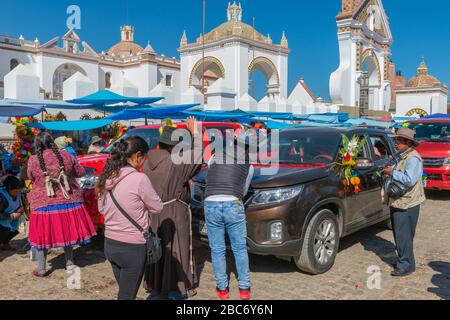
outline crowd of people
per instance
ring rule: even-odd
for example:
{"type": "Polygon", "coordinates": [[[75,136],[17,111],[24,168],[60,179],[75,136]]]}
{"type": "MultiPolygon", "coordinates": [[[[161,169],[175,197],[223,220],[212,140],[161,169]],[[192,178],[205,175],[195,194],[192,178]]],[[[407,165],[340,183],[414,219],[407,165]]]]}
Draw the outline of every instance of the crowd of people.
{"type": "MultiPolygon", "coordinates": [[[[130,136],[115,145],[98,182],[97,190],[99,210],[105,217],[104,252],[119,287],[118,300],[135,300],[142,283],[152,299],[187,299],[195,295],[199,282],[193,250],[190,202],[190,181],[201,169],[200,160],[193,157],[202,155],[201,147],[192,142],[190,152],[191,162],[184,164],[175,164],[172,160],[172,150],[181,142],[172,140],[173,127],[165,126],[162,131],[157,149],[151,151],[145,140],[137,136],[130,136]],[[162,256],[155,264],[147,264],[147,240],[142,230],[153,230],[161,240],[162,256]]],[[[26,175],[32,186],[26,197],[29,207],[29,242],[36,255],[37,265],[32,274],[40,278],[48,276],[46,261],[48,251],[57,248],[64,249],[67,270],[76,266],[73,249],[77,246],[89,244],[97,234],[84,204],[83,195],[76,179],[85,175],[85,169],[78,163],[75,152],[70,149],[70,140],[64,137],[54,140],[50,133],[42,132],[35,137],[35,154],[28,159],[26,175]]],[[[227,273],[225,234],[229,237],[235,260],[241,300],[251,299],[251,287],[245,209],[243,200],[249,189],[255,171],[249,160],[249,137],[236,136],[233,147],[223,149],[231,154],[215,155],[209,160],[204,207],[213,267],[217,285],[217,296],[221,299],[230,299],[229,279],[227,273]],[[235,147],[245,145],[246,155],[244,163],[239,161],[235,147]],[[222,164],[219,160],[225,157],[234,159],[233,163],[222,164]]],[[[423,170],[422,160],[415,150],[417,143],[409,129],[403,129],[396,137],[397,148],[404,153],[397,167],[386,168],[385,173],[409,186],[411,190],[402,198],[391,203],[394,231],[399,260],[393,275],[401,276],[415,271],[413,240],[421,203],[425,200],[420,175],[423,170]]],[[[3,180],[3,186],[0,190],[0,250],[11,250],[10,242],[18,233],[18,224],[25,211],[23,203],[25,188],[24,181],[11,172],[3,180]]],[[[187,127],[193,140],[202,134],[194,118],[188,118],[187,127]]],[[[100,139],[92,139],[92,151],[97,152],[100,139]]]]}

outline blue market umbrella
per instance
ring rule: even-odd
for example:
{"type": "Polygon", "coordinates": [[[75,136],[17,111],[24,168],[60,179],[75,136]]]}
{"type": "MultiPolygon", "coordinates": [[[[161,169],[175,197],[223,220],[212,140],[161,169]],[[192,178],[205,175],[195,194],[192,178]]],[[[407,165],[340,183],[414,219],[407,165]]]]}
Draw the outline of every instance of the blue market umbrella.
{"type": "Polygon", "coordinates": [[[108,90],[101,90],[93,94],[80,98],[66,101],[69,103],[88,105],[112,105],[122,103],[134,103],[138,105],[145,105],[149,104],[154,103],[165,98],[162,97],[128,97],[120,95],[108,90]]]}

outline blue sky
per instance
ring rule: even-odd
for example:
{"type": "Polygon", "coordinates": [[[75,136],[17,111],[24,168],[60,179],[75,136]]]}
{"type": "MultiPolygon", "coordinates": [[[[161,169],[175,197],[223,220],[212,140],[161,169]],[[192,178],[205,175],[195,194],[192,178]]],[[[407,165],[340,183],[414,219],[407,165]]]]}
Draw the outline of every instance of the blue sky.
{"type": "MultiPolygon", "coordinates": [[[[157,52],[178,57],[177,49],[184,28],[191,42],[201,34],[201,16],[202,0],[176,0],[166,1],[144,0],[2,0],[2,17],[0,21],[0,34],[15,36],[23,34],[26,39],[40,38],[41,43],[66,33],[66,8],[72,4],[80,5],[82,13],[82,27],[77,34],[99,52],[106,50],[119,41],[119,26],[128,22],[136,28],[135,41],[144,46],[149,40],[157,52]],[[126,12],[126,2],[128,2],[128,20],[126,12]]],[[[270,34],[274,41],[278,44],[285,29],[292,51],[289,62],[289,90],[291,90],[300,77],[304,77],[307,83],[316,95],[329,98],[329,76],[339,65],[335,18],[341,6],[341,0],[318,0],[314,1],[296,0],[241,0],[244,11],[244,21],[250,24],[255,16],[257,30],[264,34],[270,34]]],[[[421,56],[425,56],[430,72],[444,83],[450,83],[450,25],[447,20],[450,9],[450,1],[440,0],[384,0],[384,5],[390,19],[391,27],[395,42],[393,48],[393,60],[407,78],[414,76],[421,56]]],[[[207,0],[207,30],[210,30],[226,20],[226,8],[229,0],[207,0]]]]}

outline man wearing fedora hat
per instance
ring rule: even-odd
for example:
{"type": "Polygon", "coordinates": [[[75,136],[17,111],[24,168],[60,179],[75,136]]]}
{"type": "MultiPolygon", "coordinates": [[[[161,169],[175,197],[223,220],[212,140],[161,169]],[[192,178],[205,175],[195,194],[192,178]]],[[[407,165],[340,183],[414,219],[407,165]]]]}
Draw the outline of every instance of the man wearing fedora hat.
{"type": "Polygon", "coordinates": [[[401,152],[400,161],[395,167],[389,167],[384,170],[384,173],[392,176],[393,180],[400,182],[410,190],[404,196],[398,199],[393,199],[391,205],[391,217],[398,256],[398,260],[395,266],[395,270],[391,274],[392,276],[399,277],[407,276],[415,272],[415,261],[413,243],[419,216],[420,208],[421,204],[426,200],[424,188],[422,181],[423,171],[423,161],[420,154],[414,149],[420,145],[414,138],[415,132],[408,128],[400,128],[395,137],[396,148],[401,152]]]}

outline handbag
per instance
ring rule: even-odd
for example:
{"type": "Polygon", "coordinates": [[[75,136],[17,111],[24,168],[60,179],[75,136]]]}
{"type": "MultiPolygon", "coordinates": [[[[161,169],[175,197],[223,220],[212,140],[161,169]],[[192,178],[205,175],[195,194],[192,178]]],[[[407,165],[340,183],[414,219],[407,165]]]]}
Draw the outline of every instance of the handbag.
{"type": "Polygon", "coordinates": [[[148,230],[144,230],[144,228],[138,224],[135,220],[131,218],[128,214],[118,203],[111,190],[109,192],[112,200],[115,205],[124,216],[140,231],[144,237],[146,241],[147,255],[147,264],[150,265],[156,264],[160,260],[162,256],[162,251],[161,240],[152,230],[150,226],[148,230]]]}
{"type": "Polygon", "coordinates": [[[386,181],[385,188],[387,194],[389,198],[396,200],[401,198],[414,188],[414,186],[412,187],[408,187],[406,186],[401,182],[394,180],[393,177],[389,177],[386,181]]]}
{"type": "MultiPolygon", "coordinates": [[[[401,182],[400,181],[396,181],[392,176],[390,176],[386,179],[385,188],[386,192],[389,198],[396,200],[401,198],[407,194],[410,191],[414,189],[414,186],[410,187],[406,186],[401,182]]],[[[397,166],[399,161],[398,156],[394,157],[397,166]]],[[[411,152],[410,150],[403,154],[403,156],[404,156],[411,152]]]]}

